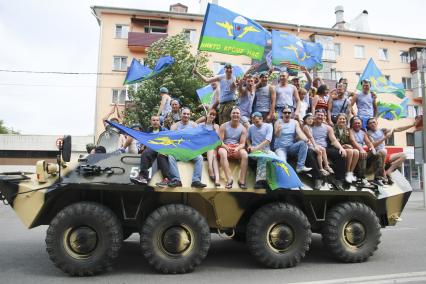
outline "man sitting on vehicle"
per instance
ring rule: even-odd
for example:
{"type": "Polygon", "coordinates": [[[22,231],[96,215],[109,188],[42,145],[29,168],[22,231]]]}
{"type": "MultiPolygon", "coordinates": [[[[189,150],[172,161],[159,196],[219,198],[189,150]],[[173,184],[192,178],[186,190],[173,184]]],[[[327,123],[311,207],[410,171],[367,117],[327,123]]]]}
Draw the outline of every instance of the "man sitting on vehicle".
{"type": "MultiPolygon", "coordinates": [[[[267,153],[273,153],[270,149],[270,144],[272,140],[273,133],[273,129],[271,124],[263,122],[263,117],[262,113],[258,112],[254,112],[252,115],[252,120],[253,124],[249,127],[248,132],[248,137],[247,141],[248,147],[248,151],[251,152],[261,151],[267,153]]],[[[258,189],[267,187],[266,176],[266,159],[260,158],[257,159],[256,182],[254,188],[258,189]]]]}
{"type": "Polygon", "coordinates": [[[275,153],[280,157],[286,160],[288,155],[293,155],[297,157],[297,164],[296,171],[297,173],[310,171],[313,168],[307,168],[305,164],[308,148],[308,139],[303,132],[300,127],[299,123],[295,120],[290,118],[292,113],[292,109],[286,105],[282,110],[282,119],[276,120],[274,129],[275,128],[274,132],[275,136],[275,153]],[[296,142],[296,133],[300,140],[296,142]]]}
{"type": "MultiPolygon", "coordinates": [[[[145,185],[147,184],[149,179],[148,170],[152,165],[156,158],[158,167],[162,172],[163,178],[162,182],[158,183],[157,182],[157,186],[166,187],[169,181],[169,166],[168,157],[157,152],[147,147],[142,153],[141,158],[139,176],[135,178],[131,178],[131,181],[138,184],[145,185]]],[[[151,125],[148,129],[147,133],[155,133],[167,130],[166,128],[160,126],[160,116],[151,116],[151,125]]]]}
{"type": "MultiPolygon", "coordinates": [[[[191,113],[189,108],[182,108],[182,120],[172,125],[170,130],[175,131],[182,130],[188,128],[195,128],[198,126],[195,122],[190,120],[191,113]]],[[[195,163],[193,173],[191,186],[198,188],[203,188],[208,185],[201,183],[202,171],[203,163],[203,159],[201,155],[191,160],[195,163]]],[[[173,156],[169,155],[170,175],[170,181],[168,184],[169,187],[178,187],[182,186],[181,179],[180,177],[176,159],[173,156]]]]}
{"type": "Polygon", "coordinates": [[[247,132],[246,128],[240,123],[240,109],[237,107],[233,107],[231,114],[231,121],[225,123],[220,126],[219,133],[220,138],[222,141],[222,146],[219,148],[218,153],[220,157],[220,164],[224,171],[227,180],[225,188],[230,189],[232,188],[233,182],[232,173],[229,166],[228,158],[241,160],[240,167],[240,175],[238,183],[239,187],[243,189],[247,189],[246,182],[246,176],[248,161],[248,156],[245,147],[247,132]]]}
{"type": "Polygon", "coordinates": [[[164,119],[163,126],[168,129],[175,123],[181,120],[181,112],[180,107],[181,109],[180,103],[178,99],[172,99],[170,103],[171,103],[171,108],[173,109],[169,112],[167,114],[164,119]]]}

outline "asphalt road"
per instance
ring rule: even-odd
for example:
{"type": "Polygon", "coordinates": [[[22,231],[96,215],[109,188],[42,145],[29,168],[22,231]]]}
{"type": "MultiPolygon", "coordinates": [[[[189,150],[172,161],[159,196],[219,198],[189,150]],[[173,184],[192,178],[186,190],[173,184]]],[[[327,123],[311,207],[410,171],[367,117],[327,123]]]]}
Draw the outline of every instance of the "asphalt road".
{"type": "Polygon", "coordinates": [[[310,251],[307,256],[298,266],[288,269],[267,269],[258,264],[250,255],[244,244],[221,238],[212,234],[212,244],[207,258],[193,273],[182,275],[161,275],[152,270],[142,256],[139,249],[138,235],[134,234],[124,245],[120,256],[112,271],[90,278],[73,278],[64,274],[51,263],[45,250],[44,242],[46,226],[40,227],[30,230],[25,229],[10,207],[0,205],[0,283],[87,283],[151,283],[287,283],[426,283],[426,211],[422,206],[422,193],[414,192],[402,216],[403,221],[396,226],[382,229],[382,238],[378,251],[365,263],[348,264],[338,263],[332,259],[323,246],[319,235],[314,235],[310,251]]]}

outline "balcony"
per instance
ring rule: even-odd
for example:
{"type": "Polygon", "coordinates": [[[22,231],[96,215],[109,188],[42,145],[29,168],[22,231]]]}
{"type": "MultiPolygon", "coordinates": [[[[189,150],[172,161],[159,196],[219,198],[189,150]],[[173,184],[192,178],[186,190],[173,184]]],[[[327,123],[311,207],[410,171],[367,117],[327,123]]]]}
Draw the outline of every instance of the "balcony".
{"type": "Polygon", "coordinates": [[[148,47],[153,43],[160,39],[166,38],[169,34],[157,33],[149,33],[133,32],[129,32],[128,35],[128,46],[131,51],[144,52],[147,47],[148,47]]]}

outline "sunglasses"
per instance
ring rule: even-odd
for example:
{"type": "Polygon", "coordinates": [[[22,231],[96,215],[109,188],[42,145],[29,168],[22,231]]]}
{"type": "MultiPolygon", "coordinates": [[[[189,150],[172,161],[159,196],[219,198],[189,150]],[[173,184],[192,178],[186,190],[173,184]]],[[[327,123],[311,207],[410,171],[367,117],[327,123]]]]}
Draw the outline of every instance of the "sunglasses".
{"type": "Polygon", "coordinates": [[[291,112],[283,112],[283,114],[291,114],[291,112]]]}

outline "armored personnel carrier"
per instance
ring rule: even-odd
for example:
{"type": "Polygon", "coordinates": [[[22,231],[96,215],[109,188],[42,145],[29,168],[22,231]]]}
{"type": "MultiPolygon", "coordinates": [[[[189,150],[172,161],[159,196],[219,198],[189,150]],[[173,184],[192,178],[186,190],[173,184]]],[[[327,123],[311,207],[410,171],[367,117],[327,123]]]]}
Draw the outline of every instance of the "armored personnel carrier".
{"type": "MultiPolygon", "coordinates": [[[[124,239],[136,232],[140,234],[140,245],[143,255],[154,269],[163,273],[190,273],[208,254],[212,233],[226,234],[232,238],[245,241],[253,257],[266,267],[279,268],[294,266],[301,261],[310,247],[312,233],[321,233],[324,244],[336,259],[343,262],[364,262],[377,250],[381,238],[380,228],[396,224],[411,193],[411,187],[399,172],[393,173],[394,184],[383,187],[362,188],[351,186],[345,190],[335,190],[326,184],[319,190],[313,190],[313,181],[307,176],[300,176],[305,186],[296,189],[284,188],[272,191],[267,189],[254,189],[254,171],[250,169],[248,174],[247,189],[216,187],[208,178],[206,161],[202,181],[208,185],[205,189],[191,188],[192,163],[178,163],[183,186],[179,188],[163,188],[154,186],[162,178],[153,165],[152,178],[147,186],[135,185],[130,182],[130,177],[138,175],[140,156],[120,153],[91,154],[70,162],[71,150],[71,137],[65,136],[56,163],[37,162],[35,174],[14,172],[0,174],[0,198],[13,209],[26,227],[31,228],[47,224],[46,249],[52,262],[64,272],[74,276],[86,276],[100,273],[110,268],[119,254],[124,239]]],[[[237,165],[233,165],[235,181],[239,170],[237,165]]]]}

